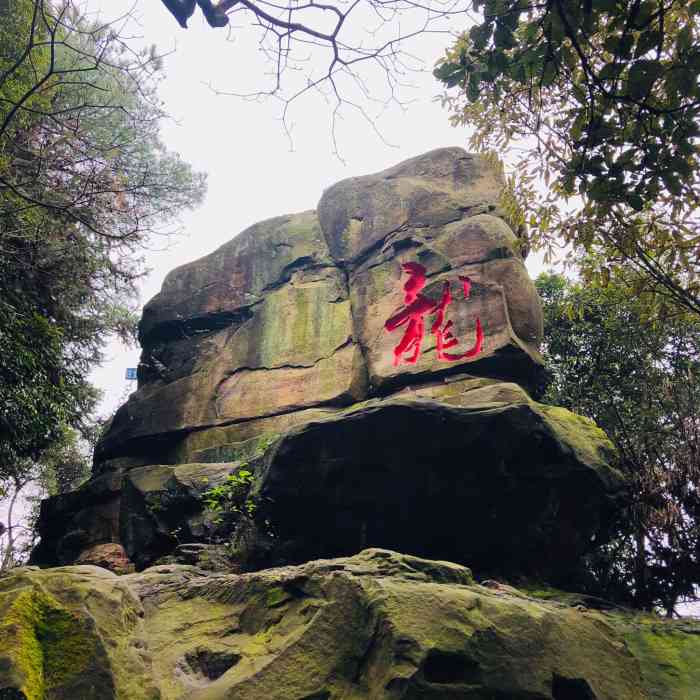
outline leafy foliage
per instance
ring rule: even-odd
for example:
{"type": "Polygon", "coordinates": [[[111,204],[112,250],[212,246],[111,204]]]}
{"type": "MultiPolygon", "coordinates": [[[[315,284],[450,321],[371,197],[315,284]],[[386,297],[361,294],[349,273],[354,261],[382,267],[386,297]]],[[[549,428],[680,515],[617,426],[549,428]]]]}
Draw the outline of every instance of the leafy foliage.
{"type": "Polygon", "coordinates": [[[589,281],[603,282],[617,270],[633,267],[638,274],[627,278],[637,292],[654,291],[652,315],[665,305],[700,313],[700,229],[697,212],[700,193],[698,175],[700,40],[700,1],[673,0],[557,0],[535,4],[521,0],[474,0],[474,9],[483,10],[482,21],[463,34],[440,62],[434,73],[450,91],[444,98],[452,113],[453,123],[472,126],[471,147],[500,152],[517,145],[511,188],[519,202],[517,218],[530,229],[531,243],[553,256],[558,245],[571,244],[571,257],[579,262],[582,250],[588,253],[583,271],[589,281]]]}
{"type": "Polygon", "coordinates": [[[140,249],[184,208],[196,205],[204,194],[204,177],[165,149],[159,138],[159,123],[164,114],[156,95],[160,62],[153,50],[135,54],[112,27],[88,23],[72,0],[19,0],[0,6],[0,350],[4,359],[0,374],[0,478],[43,453],[70,426],[83,429],[98,395],[85,379],[91,367],[100,361],[104,340],[114,332],[127,339],[134,329],[135,282],[143,271],[140,249]]]}
{"type": "Polygon", "coordinates": [[[6,461],[0,475],[0,499],[6,499],[5,513],[8,526],[0,528],[0,571],[26,562],[37,538],[36,526],[38,519],[41,498],[70,491],[84,481],[90,474],[90,446],[76,430],[65,428],[55,435],[50,446],[34,459],[6,461]]]}
{"type": "Polygon", "coordinates": [[[544,401],[562,405],[595,420],[609,435],[621,454],[621,464],[632,485],[633,503],[629,518],[614,541],[589,562],[595,579],[594,592],[647,609],[660,606],[672,612],[679,600],[695,597],[695,586],[700,585],[700,324],[697,320],[669,319],[652,323],[644,320],[644,307],[638,298],[631,297],[623,285],[598,288],[572,283],[557,275],[540,275],[536,284],[545,304],[545,355],[553,376],[544,401]]]}
{"type": "Polygon", "coordinates": [[[248,496],[253,480],[253,473],[241,467],[237,472],[228,476],[222,485],[211,488],[203,493],[204,503],[208,509],[218,513],[224,512],[237,514],[250,518],[254,516],[257,506],[256,501],[248,496]]]}

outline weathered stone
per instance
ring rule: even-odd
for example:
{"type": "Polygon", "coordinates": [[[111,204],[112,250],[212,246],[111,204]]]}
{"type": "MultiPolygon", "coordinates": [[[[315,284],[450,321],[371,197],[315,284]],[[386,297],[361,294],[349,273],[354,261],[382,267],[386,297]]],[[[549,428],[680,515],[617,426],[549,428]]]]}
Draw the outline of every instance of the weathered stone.
{"type": "Polygon", "coordinates": [[[83,551],[95,545],[120,542],[119,525],[121,507],[122,471],[112,471],[92,478],[75,491],[42,500],[39,523],[40,542],[31,556],[35,562],[50,565],[74,563],[83,551]]]}
{"type": "Polygon", "coordinates": [[[146,346],[152,346],[157,338],[169,338],[230,325],[242,311],[254,305],[264,297],[266,290],[279,287],[290,280],[296,270],[332,265],[314,210],[301,213],[278,217],[255,224],[209,255],[176,269],[166,277],[161,292],[145,306],[139,329],[140,341],[146,346]]]}
{"type": "Polygon", "coordinates": [[[41,511],[41,541],[33,561],[50,565],[71,563],[84,551],[104,544],[120,544],[139,570],[173,553],[178,545],[232,543],[237,564],[250,568],[314,557],[351,554],[370,544],[471,563],[486,570],[513,572],[526,570],[551,578],[563,575],[590,549],[604,540],[623,490],[609,442],[588,421],[533,402],[528,393],[540,381],[542,314],[536,291],[523,265],[521,242],[499,213],[504,178],[491,160],[450,147],[419,156],[380,173],[339,182],[324,193],[317,211],[272,219],[252,227],[207,257],[173,271],[145,310],[139,331],[143,348],[138,389],[118,411],[96,448],[94,478],[76,493],[50,500],[41,511]],[[216,517],[204,507],[203,493],[242,467],[255,471],[254,495],[269,526],[228,515],[216,517]],[[387,325],[413,298],[423,304],[423,316],[411,317],[416,362],[394,351],[410,324],[387,325]],[[452,341],[457,345],[448,355],[437,346],[452,341]]]}
{"type": "Polygon", "coordinates": [[[239,572],[238,562],[232,557],[229,548],[223,545],[196,543],[179,544],[172,553],[156,561],[153,566],[173,564],[186,564],[207,571],[224,572],[228,571],[239,572]]]}
{"type": "Polygon", "coordinates": [[[245,322],[210,334],[195,348],[197,352],[185,376],[170,375],[167,381],[157,379],[143,385],[118,412],[98,449],[98,455],[119,454],[128,440],[172,434],[182,431],[293,411],[324,404],[345,405],[365,396],[365,370],[359,349],[352,339],[352,318],[344,278],[336,267],[295,271],[287,283],[266,293],[245,322]]]}
{"type": "Polygon", "coordinates": [[[129,559],[122,545],[115,543],[104,543],[90,546],[86,549],[77,557],[76,564],[81,565],[92,565],[105,568],[117,574],[125,574],[134,572],[134,565],[129,559]]]}
{"type": "MultiPolygon", "coordinates": [[[[239,563],[249,569],[282,562],[299,562],[318,557],[352,554],[368,546],[381,546],[473,564],[481,570],[511,575],[526,572],[554,582],[575,567],[581,556],[604,541],[624,494],[622,476],[612,466],[615,451],[603,433],[589,419],[533,401],[519,385],[481,378],[455,377],[406,388],[389,398],[372,400],[310,419],[281,433],[230,444],[224,451],[210,447],[210,456],[231,459],[217,463],[143,466],[126,471],[111,497],[119,500],[107,540],[121,543],[139,569],[172,552],[179,543],[233,541],[239,563]],[[270,521],[256,531],[248,520],[229,519],[217,526],[218,516],[205,508],[202,494],[242,467],[255,473],[250,497],[260,504],[258,522],[270,521]],[[272,540],[266,535],[271,526],[275,536],[272,540]]],[[[44,542],[33,560],[43,564],[64,564],[72,559],[51,554],[72,551],[63,540],[54,541],[55,532],[75,532],[91,515],[95,484],[88,484],[82,497],[79,490],[62,512],[47,504],[47,522],[63,521],[63,525],[41,533],[44,542]]]]}
{"type": "Polygon", "coordinates": [[[615,451],[606,436],[589,420],[566,411],[534,403],[517,384],[475,384],[468,382],[433,388],[440,400],[407,397],[368,401],[359,408],[293,429],[278,441],[255,482],[253,494],[261,502],[277,536],[271,560],[302,562],[316,557],[352,554],[367,546],[385,547],[474,565],[479,571],[512,575],[520,572],[555,580],[574,568],[582,555],[603,541],[621,506],[623,478],[611,465],[615,451]]]}
{"type": "Polygon", "coordinates": [[[485,156],[467,154],[462,148],[442,148],[416,157],[376,174],[346,179],[326,190],[318,206],[319,219],[332,256],[337,261],[353,263],[397,231],[408,228],[437,228],[461,219],[465,213],[473,215],[496,211],[504,185],[502,175],[485,156]]]}
{"type": "Polygon", "coordinates": [[[127,459],[133,465],[199,459],[185,444],[193,430],[216,436],[215,428],[252,423],[245,430],[253,438],[260,419],[286,416],[301,411],[340,407],[441,375],[467,371],[478,376],[495,377],[536,387],[542,362],[537,350],[543,330],[539,300],[522,262],[520,241],[499,214],[498,203],[504,185],[501,173],[489,159],[467,154],[459,147],[435,150],[377,174],[342,181],[325,192],[319,205],[319,217],[310,212],[272,219],[253,226],[213,253],[168,274],[160,293],[146,305],[139,332],[143,348],[138,390],[118,412],[96,449],[96,472],[111,468],[127,459]],[[434,334],[426,332],[419,363],[394,365],[394,350],[406,328],[387,333],[384,322],[404,306],[402,263],[423,264],[429,280],[423,294],[434,302],[439,299],[443,283],[451,282],[455,298],[448,311],[461,352],[473,342],[477,317],[484,332],[483,346],[475,356],[449,363],[436,357],[434,334]],[[471,279],[470,299],[461,298],[459,275],[471,279]]]}
{"type": "MultiPolygon", "coordinates": [[[[42,541],[33,554],[33,561],[47,567],[73,562],[106,545],[122,547],[129,562],[133,562],[139,569],[173,552],[180,542],[206,542],[231,525],[218,528],[215,515],[203,508],[203,493],[223,483],[236,466],[231,463],[196,463],[177,465],[153,465],[133,469],[127,472],[107,474],[91,481],[71,494],[43,501],[39,530],[42,541]],[[105,527],[90,528],[90,522],[100,510],[92,500],[99,495],[106,504],[111,517],[105,527]]],[[[98,562],[89,558],[90,563],[98,562]]]]}
{"type": "Polygon", "coordinates": [[[128,698],[132,700],[302,700],[650,700],[695,700],[700,696],[697,657],[700,652],[700,629],[697,622],[678,623],[622,612],[607,612],[541,600],[508,586],[479,586],[466,567],[373,549],[350,558],[318,561],[246,575],[211,575],[189,566],[161,566],[120,578],[94,567],[69,567],[52,570],[20,569],[0,579],[0,688],[31,700],[128,698]],[[56,629],[56,620],[67,626],[68,636],[46,633],[56,629]]]}
{"type": "Polygon", "coordinates": [[[0,688],[2,692],[13,690],[17,697],[29,700],[108,700],[122,698],[137,700],[156,700],[160,695],[151,677],[151,662],[147,648],[139,633],[143,611],[141,603],[121,577],[96,566],[75,566],[68,569],[59,568],[48,571],[20,569],[0,579],[0,688]]]}

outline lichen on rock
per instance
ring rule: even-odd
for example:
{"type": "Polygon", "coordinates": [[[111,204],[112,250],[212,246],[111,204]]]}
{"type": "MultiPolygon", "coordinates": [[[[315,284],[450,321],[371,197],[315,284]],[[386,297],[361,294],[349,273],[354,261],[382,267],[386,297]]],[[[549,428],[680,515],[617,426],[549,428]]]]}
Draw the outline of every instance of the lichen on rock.
{"type": "Polygon", "coordinates": [[[50,570],[20,569],[1,579],[3,604],[20,608],[26,658],[0,647],[0,688],[20,688],[30,700],[121,698],[132,700],[296,700],[312,698],[331,700],[580,700],[695,700],[700,696],[695,660],[700,630],[697,622],[667,622],[619,610],[600,610],[582,604],[539,599],[520,589],[498,584],[479,585],[468,567],[371,548],[349,558],[311,561],[299,566],[275,568],[243,575],[214,573],[183,565],[159,566],[122,577],[97,575],[87,567],[65,567],[58,576],[50,570]],[[44,681],[39,672],[25,679],[26,659],[36,658],[30,669],[49,668],[44,681]],[[35,598],[33,591],[51,589],[51,598],[35,598]],[[91,586],[90,596],[77,605],[86,584],[91,586]],[[84,685],[70,685],[76,676],[85,679],[84,685]],[[67,632],[66,641],[55,636],[58,630],[67,632]],[[81,639],[82,658],[75,657],[81,639]]]}

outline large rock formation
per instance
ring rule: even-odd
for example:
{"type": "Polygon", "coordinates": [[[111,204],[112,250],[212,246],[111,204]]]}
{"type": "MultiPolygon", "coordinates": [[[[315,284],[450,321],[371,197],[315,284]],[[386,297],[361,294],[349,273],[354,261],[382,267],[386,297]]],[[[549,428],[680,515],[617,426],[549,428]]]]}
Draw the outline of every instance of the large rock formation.
{"type": "Polygon", "coordinates": [[[554,581],[576,566],[581,556],[604,540],[623,493],[610,442],[590,421],[531,399],[541,377],[542,314],[536,291],[524,267],[521,242],[500,214],[503,177],[490,160],[452,148],[431,152],[375,175],[348,179],[326,190],[316,211],[275,218],[251,227],[210,255],[170,272],[160,293],[146,305],[139,331],[143,348],[138,389],[118,411],[96,450],[94,477],[79,490],[43,503],[40,544],[33,559],[45,565],[114,562],[114,570],[140,569],[173,552],[179,544],[232,542],[239,567],[250,569],[326,556],[351,555],[370,545],[468,563],[483,572],[533,574],[554,581]],[[221,517],[204,507],[205,492],[228,483],[241,468],[253,474],[249,497],[256,517],[221,517]]]}
{"type": "Polygon", "coordinates": [[[343,181],[325,192],[317,210],[256,224],[211,255],[172,272],[143,312],[138,389],[119,410],[96,449],[94,475],[81,489],[43,502],[35,563],[60,568],[25,568],[0,577],[0,700],[691,700],[700,699],[699,626],[634,615],[585,596],[561,594],[546,587],[521,591],[492,579],[564,582],[590,550],[603,542],[624,504],[624,486],[610,441],[590,420],[536,401],[541,374],[542,309],[523,265],[522,244],[499,213],[502,179],[489,160],[444,148],[374,175],[343,181]]]}
{"type": "Polygon", "coordinates": [[[460,372],[504,379],[532,387],[537,383],[542,325],[541,306],[520,254],[521,243],[499,214],[498,203],[503,184],[499,171],[487,160],[455,148],[434,151],[375,175],[344,180],[325,192],[316,211],[274,218],[251,227],[212,254],[169,273],[159,294],[146,305],[139,330],[143,353],[139,371],[139,389],[119,411],[97,450],[98,469],[121,464],[193,462],[195,445],[217,446],[222,435],[217,426],[240,426],[227,432],[228,442],[280,431],[318,416],[302,411],[323,408],[324,413],[407,385],[460,372]],[[394,352],[404,328],[388,333],[384,323],[405,305],[403,263],[419,264],[425,271],[424,298],[439,301],[444,284],[450,281],[453,301],[446,310],[461,351],[472,345],[477,317],[485,334],[478,354],[455,361],[442,361],[435,351],[435,335],[428,331],[434,316],[426,315],[422,353],[416,364],[394,362],[394,352]],[[460,277],[470,278],[469,299],[465,299],[460,277]]]}
{"type": "Polygon", "coordinates": [[[191,566],[160,566],[121,577],[99,567],[78,566],[46,570],[22,569],[0,579],[0,697],[4,700],[487,700],[696,700],[700,695],[700,625],[691,622],[661,623],[653,618],[598,608],[595,600],[583,597],[546,601],[539,597],[489,580],[478,586],[466,567],[373,549],[346,559],[327,560],[244,575],[208,573],[191,566]]]}

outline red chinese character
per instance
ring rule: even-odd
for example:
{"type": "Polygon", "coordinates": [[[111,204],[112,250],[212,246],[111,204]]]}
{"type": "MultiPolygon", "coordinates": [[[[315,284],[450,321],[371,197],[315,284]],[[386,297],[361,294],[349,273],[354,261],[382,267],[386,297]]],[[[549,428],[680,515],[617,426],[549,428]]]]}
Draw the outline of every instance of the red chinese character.
{"type": "MultiPolygon", "coordinates": [[[[394,366],[398,365],[401,360],[414,365],[420,357],[422,342],[425,330],[424,316],[435,314],[435,318],[431,327],[431,333],[436,337],[436,354],[439,360],[452,362],[477,355],[481,350],[484,338],[480,319],[476,318],[476,340],[472,348],[459,355],[445,352],[459,343],[452,333],[453,322],[445,319],[447,309],[453,300],[449,281],[444,282],[441,299],[436,302],[420,293],[426,283],[426,268],[417,263],[406,263],[401,265],[403,271],[409,274],[409,278],[404,285],[404,296],[405,308],[387,320],[385,324],[386,330],[390,332],[407,323],[403,337],[394,350],[394,366]]],[[[465,299],[469,298],[471,287],[470,278],[461,276],[465,299]]]]}

